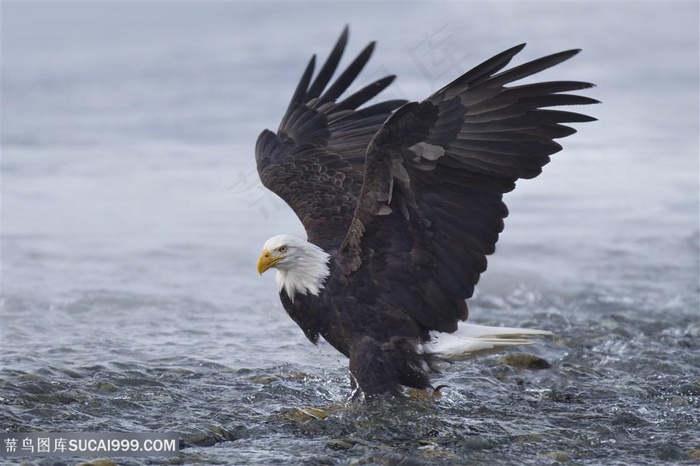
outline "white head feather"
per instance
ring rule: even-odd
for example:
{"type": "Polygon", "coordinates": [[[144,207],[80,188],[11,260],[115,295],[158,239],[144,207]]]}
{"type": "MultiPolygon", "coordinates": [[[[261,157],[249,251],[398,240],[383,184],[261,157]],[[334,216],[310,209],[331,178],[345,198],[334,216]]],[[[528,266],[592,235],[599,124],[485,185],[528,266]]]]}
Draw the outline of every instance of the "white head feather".
{"type": "Polygon", "coordinates": [[[305,240],[289,235],[277,235],[265,241],[261,258],[267,254],[273,256],[274,262],[273,267],[277,268],[276,281],[280,292],[284,289],[292,302],[297,293],[304,295],[308,293],[317,296],[324,287],[324,282],[330,274],[328,264],[330,257],[323,249],[305,240]]]}

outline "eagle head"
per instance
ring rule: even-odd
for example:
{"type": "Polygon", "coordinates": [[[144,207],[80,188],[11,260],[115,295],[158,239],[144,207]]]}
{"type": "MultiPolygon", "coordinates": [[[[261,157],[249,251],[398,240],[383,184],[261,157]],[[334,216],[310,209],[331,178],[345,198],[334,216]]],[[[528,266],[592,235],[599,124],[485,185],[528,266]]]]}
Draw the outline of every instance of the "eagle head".
{"type": "Polygon", "coordinates": [[[276,268],[279,270],[288,270],[294,267],[304,253],[304,248],[307,242],[293,236],[287,235],[276,235],[265,242],[260,256],[257,262],[257,270],[261,275],[270,268],[276,268]]]}
{"type": "Polygon", "coordinates": [[[297,293],[318,295],[323,287],[323,283],[330,274],[328,263],[330,256],[321,248],[303,239],[288,235],[276,235],[265,242],[260,256],[257,262],[257,270],[261,275],[269,269],[275,267],[278,271],[276,278],[279,291],[285,290],[292,301],[297,293]]]}

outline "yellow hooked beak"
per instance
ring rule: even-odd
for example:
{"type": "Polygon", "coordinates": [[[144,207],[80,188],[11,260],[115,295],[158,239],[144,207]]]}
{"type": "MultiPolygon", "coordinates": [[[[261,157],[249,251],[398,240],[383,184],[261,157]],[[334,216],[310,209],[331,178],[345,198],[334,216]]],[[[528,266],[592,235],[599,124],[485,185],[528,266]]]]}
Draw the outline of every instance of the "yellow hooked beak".
{"type": "Polygon", "coordinates": [[[282,257],[274,256],[266,249],[264,249],[261,254],[257,262],[257,269],[260,275],[261,275],[270,268],[274,266],[282,257]]]}

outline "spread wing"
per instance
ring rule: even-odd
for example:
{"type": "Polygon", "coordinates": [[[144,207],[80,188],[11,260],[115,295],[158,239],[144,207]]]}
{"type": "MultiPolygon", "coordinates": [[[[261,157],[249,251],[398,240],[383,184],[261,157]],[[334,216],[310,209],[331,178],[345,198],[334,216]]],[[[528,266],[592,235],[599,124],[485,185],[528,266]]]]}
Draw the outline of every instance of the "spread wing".
{"type": "Polygon", "coordinates": [[[306,230],[309,241],[327,250],[337,249],[347,232],[362,188],[366,149],[373,136],[394,110],[406,102],[401,100],[391,100],[358,109],[392,83],[394,76],[388,76],[370,84],[342,100],[337,100],[358,76],[373,52],[374,43],[370,43],[335,81],[329,86],[347,43],[348,31],[347,26],[324,64],[312,83],[315,61],[315,55],[310,61],[296,89],[276,134],[268,130],[261,132],[256,145],[257,169],[263,185],[281,197],[296,213],[306,230]]]}
{"type": "Polygon", "coordinates": [[[354,280],[357,285],[371,281],[380,287],[382,300],[406,310],[424,329],[450,332],[455,330],[459,319],[466,319],[468,312],[465,299],[471,296],[481,273],[487,268],[486,256],[492,254],[508,212],[501,195],[514,189],[516,179],[535,177],[561,147],[554,140],[575,133],[566,123],[594,121],[592,117],[548,107],[598,103],[589,97],[565,93],[593,87],[589,83],[570,81],[543,82],[505,87],[511,83],[556,65],[576,54],[576,50],[557,53],[501,72],[525,44],[503,52],[471,70],[424,101],[406,104],[392,115],[378,132],[367,149],[366,176],[359,203],[348,234],[335,257],[346,282],[354,280]]]}

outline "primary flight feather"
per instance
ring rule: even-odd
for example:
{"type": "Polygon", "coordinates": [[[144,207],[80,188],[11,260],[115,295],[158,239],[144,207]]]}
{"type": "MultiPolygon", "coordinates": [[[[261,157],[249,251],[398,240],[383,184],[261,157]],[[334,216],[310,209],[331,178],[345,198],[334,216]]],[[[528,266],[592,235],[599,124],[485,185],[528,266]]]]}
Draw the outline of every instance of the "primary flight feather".
{"type": "Polygon", "coordinates": [[[331,84],[348,39],[347,27],[314,79],[315,55],[305,70],[276,133],[265,129],[258,138],[256,149],[257,170],[264,185],[282,198],[296,213],[306,230],[307,240],[281,234],[266,240],[257,266],[260,274],[274,266],[280,299],[286,311],[314,344],[321,336],[349,359],[353,393],[369,395],[401,393],[401,387],[430,388],[431,361],[436,357],[459,360],[469,354],[527,342],[530,336],[547,333],[537,330],[459,325],[468,315],[467,301],[487,263],[486,256],[493,253],[508,211],[501,197],[514,188],[516,179],[535,177],[561,146],[553,140],[573,134],[575,130],[565,124],[593,121],[589,116],[549,107],[597,103],[593,98],[567,92],[589,89],[593,84],[575,81],[558,81],[516,85],[510,84],[572,58],[579,50],[561,52],[504,70],[525,44],[511,48],[482,63],[421,102],[390,100],[362,107],[393,82],[394,75],[380,79],[346,97],[342,97],[368,61],[375,45],[371,42],[331,84]]]}

